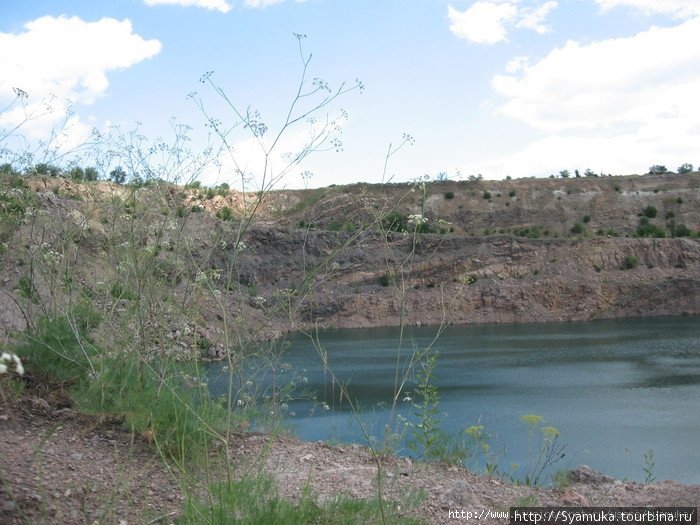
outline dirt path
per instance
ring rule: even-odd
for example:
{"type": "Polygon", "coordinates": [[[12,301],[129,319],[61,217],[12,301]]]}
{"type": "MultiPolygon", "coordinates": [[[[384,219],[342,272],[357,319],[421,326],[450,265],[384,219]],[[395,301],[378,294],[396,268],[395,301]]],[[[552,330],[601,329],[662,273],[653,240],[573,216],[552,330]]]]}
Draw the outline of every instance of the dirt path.
{"type": "MultiPolygon", "coordinates": [[[[130,524],[171,523],[182,510],[183,498],[177,482],[143,440],[113,423],[98,424],[94,419],[79,415],[70,409],[56,409],[41,398],[26,397],[8,407],[0,407],[0,523],[103,523],[130,524]]],[[[648,485],[612,480],[587,469],[575,470],[576,482],[564,489],[539,489],[508,484],[496,479],[475,475],[464,469],[442,464],[427,464],[396,457],[383,457],[379,462],[385,497],[401,503],[402,510],[436,524],[462,521],[454,512],[484,512],[484,523],[507,522],[493,518],[495,512],[505,512],[512,505],[621,506],[699,505],[700,486],[689,486],[666,481],[648,485]]],[[[321,442],[301,442],[293,438],[247,434],[237,438],[231,445],[239,473],[245,472],[245,465],[261,465],[277,479],[280,495],[296,501],[306,485],[320,503],[343,493],[356,498],[370,498],[376,495],[378,464],[366,448],[355,445],[332,446],[321,442]]]]}

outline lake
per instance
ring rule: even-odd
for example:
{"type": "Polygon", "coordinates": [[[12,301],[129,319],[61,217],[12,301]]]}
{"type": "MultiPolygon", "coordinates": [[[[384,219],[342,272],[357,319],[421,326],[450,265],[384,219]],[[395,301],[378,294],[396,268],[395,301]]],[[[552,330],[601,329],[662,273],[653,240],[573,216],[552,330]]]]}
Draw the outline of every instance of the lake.
{"type": "MultiPolygon", "coordinates": [[[[586,464],[615,477],[644,481],[645,453],[653,449],[653,477],[700,484],[700,317],[670,317],[569,323],[447,326],[432,347],[439,355],[432,382],[438,387],[444,429],[455,434],[474,424],[482,424],[500,468],[518,477],[530,462],[528,452],[539,449],[539,431],[529,438],[527,427],[520,419],[525,414],[539,415],[560,433],[559,442],[566,444],[565,457],[551,471],[586,464]]],[[[391,416],[391,401],[397,366],[398,328],[375,328],[366,329],[323,331],[318,334],[332,370],[361,408],[363,422],[379,437],[391,416]]],[[[294,383],[318,398],[290,400],[284,408],[291,428],[300,439],[367,443],[355,412],[338,400],[338,388],[323,369],[318,353],[307,337],[295,334],[282,360],[292,368],[274,375],[279,384],[294,383]]],[[[400,370],[412,351],[425,349],[436,335],[436,327],[410,327],[405,330],[400,370]]],[[[416,401],[413,382],[398,402],[397,413],[413,423],[417,422],[411,400],[416,401]]],[[[226,375],[220,363],[210,364],[209,383],[213,396],[225,392],[226,375]]],[[[268,384],[272,375],[255,378],[256,385],[268,384]]],[[[470,466],[482,468],[483,459],[470,466]]],[[[410,453],[400,446],[400,453],[410,453]]]]}

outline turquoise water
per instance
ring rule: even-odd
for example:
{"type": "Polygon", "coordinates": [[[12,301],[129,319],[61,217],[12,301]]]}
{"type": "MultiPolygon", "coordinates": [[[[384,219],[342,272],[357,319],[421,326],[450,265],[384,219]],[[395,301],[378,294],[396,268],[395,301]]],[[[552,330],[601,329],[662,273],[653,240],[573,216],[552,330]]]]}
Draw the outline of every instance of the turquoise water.
{"type": "MultiPolygon", "coordinates": [[[[439,388],[444,429],[455,434],[477,422],[484,426],[501,469],[519,475],[528,464],[528,432],[519,418],[527,413],[540,415],[561,433],[559,440],[566,444],[565,457],[553,470],[586,464],[616,477],[644,481],[644,452],[653,449],[655,478],[700,484],[700,317],[679,317],[547,324],[455,326],[446,328],[432,347],[440,353],[433,383],[439,388]],[[512,462],[520,466],[512,472],[512,462]]],[[[328,356],[331,369],[361,408],[363,422],[379,437],[391,419],[391,404],[397,361],[398,328],[322,331],[318,337],[328,356]]],[[[366,443],[355,412],[338,400],[338,389],[323,368],[317,351],[306,336],[295,335],[283,359],[292,370],[274,375],[280,385],[293,381],[318,399],[299,399],[287,402],[288,421],[300,439],[366,443]]],[[[399,360],[404,363],[414,348],[422,351],[436,335],[436,327],[407,328],[405,346],[399,360]]],[[[213,395],[223,394],[226,379],[219,363],[211,365],[209,384],[213,395]]],[[[416,421],[411,404],[402,394],[397,410],[404,418],[416,421]]],[[[255,377],[256,385],[267,385],[273,376],[255,377]]]]}

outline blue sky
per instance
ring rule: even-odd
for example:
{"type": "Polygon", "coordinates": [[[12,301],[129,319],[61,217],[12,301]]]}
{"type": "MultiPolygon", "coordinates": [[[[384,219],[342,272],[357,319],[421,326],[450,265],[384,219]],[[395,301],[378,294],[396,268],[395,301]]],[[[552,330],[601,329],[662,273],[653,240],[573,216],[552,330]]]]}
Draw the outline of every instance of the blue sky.
{"type": "MultiPolygon", "coordinates": [[[[64,118],[61,101],[71,99],[75,113],[70,120],[68,143],[79,142],[92,127],[103,129],[109,124],[130,128],[138,120],[147,136],[167,136],[170,116],[193,125],[193,145],[204,144],[204,119],[186,95],[195,89],[222,122],[233,122],[218,97],[197,81],[205,71],[215,71],[213,78],[239,106],[257,108],[272,131],[284,115],[296,89],[302,65],[293,33],[305,33],[304,49],[313,53],[309,77],[322,77],[331,87],[360,78],[366,90],[347,94],[328,110],[332,118],[341,107],[349,114],[341,132],[342,151],[316,152],[286,176],[281,186],[302,187],[301,171],[311,171],[310,186],[380,181],[387,146],[401,142],[402,133],[410,133],[416,141],[391,159],[388,175],[401,182],[445,171],[451,179],[481,172],[486,178],[546,176],[564,169],[594,170],[617,174],[642,173],[652,164],[666,164],[671,170],[684,163],[700,164],[700,0],[198,0],[48,1],[0,0],[0,108],[12,101],[14,86],[28,92],[30,109],[53,95],[55,111],[24,125],[20,131],[30,139],[40,138],[64,118]]],[[[234,143],[253,179],[260,171],[260,157],[249,149],[250,141],[240,134],[234,143]]],[[[231,165],[225,161],[222,170],[205,174],[205,183],[236,182],[231,165]]],[[[299,148],[307,129],[292,129],[280,149],[299,148]]],[[[10,110],[0,115],[0,127],[10,128],[22,116],[10,110]]]]}

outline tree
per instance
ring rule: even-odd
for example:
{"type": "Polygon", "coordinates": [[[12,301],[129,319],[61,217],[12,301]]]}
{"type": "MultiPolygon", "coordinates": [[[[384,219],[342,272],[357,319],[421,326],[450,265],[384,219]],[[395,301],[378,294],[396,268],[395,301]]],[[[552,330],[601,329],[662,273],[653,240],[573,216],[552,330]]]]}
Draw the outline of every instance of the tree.
{"type": "Polygon", "coordinates": [[[575,169],[575,176],[576,178],[580,178],[581,177],[580,173],[578,169],[575,169]]]}
{"type": "Polygon", "coordinates": [[[35,166],[33,171],[36,175],[45,176],[58,177],[62,175],[60,168],[51,164],[45,163],[40,163],[35,166]]]}
{"type": "Polygon", "coordinates": [[[687,174],[693,172],[693,165],[689,163],[685,163],[678,167],[677,172],[679,174],[687,174]]]}
{"type": "Polygon", "coordinates": [[[120,165],[110,172],[109,176],[109,180],[117,184],[123,184],[126,180],[126,173],[120,165]]]}
{"type": "Polygon", "coordinates": [[[92,167],[87,167],[84,171],[84,180],[87,181],[96,181],[98,180],[98,176],[99,174],[96,168],[92,167]]]}
{"type": "Polygon", "coordinates": [[[667,173],[668,170],[667,170],[666,166],[662,165],[654,165],[649,168],[649,174],[662,174],[667,173]]]}
{"type": "Polygon", "coordinates": [[[570,173],[567,169],[560,171],[560,177],[563,178],[568,178],[570,177],[570,173]]]}
{"type": "Polygon", "coordinates": [[[594,172],[589,168],[587,168],[584,173],[585,176],[588,177],[597,177],[597,174],[594,172]]]}
{"type": "Polygon", "coordinates": [[[83,180],[85,176],[85,174],[84,170],[80,167],[76,166],[69,171],[69,177],[74,180],[79,181],[83,180]]]}

